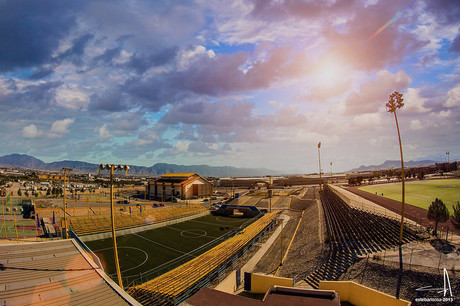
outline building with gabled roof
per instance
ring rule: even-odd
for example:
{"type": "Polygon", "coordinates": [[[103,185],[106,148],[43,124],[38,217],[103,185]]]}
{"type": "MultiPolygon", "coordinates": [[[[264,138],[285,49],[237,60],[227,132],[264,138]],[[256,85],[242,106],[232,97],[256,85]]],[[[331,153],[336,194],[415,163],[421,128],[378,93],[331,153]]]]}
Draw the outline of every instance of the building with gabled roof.
{"type": "Polygon", "coordinates": [[[179,198],[183,200],[194,199],[211,196],[213,188],[213,184],[197,173],[168,173],[153,181],[149,182],[146,188],[149,199],[158,199],[165,200],[174,196],[175,198],[179,198]]]}

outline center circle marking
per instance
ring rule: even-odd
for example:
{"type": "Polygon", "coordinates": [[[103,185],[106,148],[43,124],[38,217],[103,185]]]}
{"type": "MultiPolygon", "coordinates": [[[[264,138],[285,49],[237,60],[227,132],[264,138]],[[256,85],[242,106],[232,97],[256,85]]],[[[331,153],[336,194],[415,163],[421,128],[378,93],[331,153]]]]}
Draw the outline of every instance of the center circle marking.
{"type": "Polygon", "coordinates": [[[207,235],[207,232],[203,230],[193,230],[193,229],[191,230],[181,231],[180,235],[183,237],[188,238],[198,238],[203,237],[207,235]]]}

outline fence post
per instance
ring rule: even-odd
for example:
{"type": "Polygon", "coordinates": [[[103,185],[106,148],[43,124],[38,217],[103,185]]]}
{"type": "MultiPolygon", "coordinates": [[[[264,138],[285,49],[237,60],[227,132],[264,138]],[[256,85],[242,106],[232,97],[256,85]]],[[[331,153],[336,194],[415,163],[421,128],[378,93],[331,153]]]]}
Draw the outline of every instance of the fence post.
{"type": "Polygon", "coordinates": [[[410,262],[410,266],[409,270],[411,270],[412,259],[413,249],[411,251],[410,262]]]}
{"type": "Polygon", "coordinates": [[[440,266],[442,255],[444,253],[440,252],[440,256],[438,266],[438,271],[440,266]]]}

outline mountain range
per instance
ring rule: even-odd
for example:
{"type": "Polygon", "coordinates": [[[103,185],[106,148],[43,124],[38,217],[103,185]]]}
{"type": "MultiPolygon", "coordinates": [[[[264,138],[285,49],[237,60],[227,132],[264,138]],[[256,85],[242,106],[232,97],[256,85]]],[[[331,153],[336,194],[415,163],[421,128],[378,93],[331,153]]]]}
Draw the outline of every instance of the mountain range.
{"type": "MultiPolygon", "coordinates": [[[[203,176],[208,177],[243,177],[254,176],[279,175],[283,172],[264,168],[241,168],[226,166],[192,165],[182,165],[162,163],[157,163],[150,167],[142,166],[130,165],[129,175],[138,176],[159,176],[168,173],[178,172],[183,173],[198,173],[203,176]]],[[[48,163],[29,155],[21,154],[11,154],[0,157],[0,165],[48,171],[59,171],[64,167],[73,169],[73,173],[96,173],[99,165],[80,161],[73,161],[67,160],[48,163]]],[[[400,160],[388,160],[379,165],[361,165],[360,167],[352,169],[346,172],[357,172],[399,168],[400,164],[400,160]]],[[[432,165],[438,162],[446,162],[434,156],[436,158],[411,161],[405,161],[405,167],[432,165]]]]}
{"type": "MultiPolygon", "coordinates": [[[[383,163],[379,165],[371,165],[367,166],[363,165],[357,168],[351,169],[350,172],[356,172],[371,171],[388,169],[395,168],[400,168],[402,163],[398,160],[388,160],[383,163]]],[[[438,162],[437,161],[431,160],[420,160],[416,161],[405,161],[404,164],[405,168],[408,167],[424,166],[429,165],[433,165],[438,162]]]]}
{"type": "MultiPolygon", "coordinates": [[[[206,177],[234,177],[257,176],[265,176],[268,174],[282,174],[278,171],[262,168],[241,168],[225,166],[191,165],[182,165],[162,163],[157,163],[149,167],[143,166],[129,165],[130,169],[128,174],[138,176],[159,176],[168,173],[197,173],[206,177]]],[[[52,171],[59,171],[64,167],[72,169],[73,173],[96,173],[99,166],[99,164],[67,160],[48,163],[29,155],[21,154],[11,154],[0,157],[0,165],[39,170],[52,171]]]]}

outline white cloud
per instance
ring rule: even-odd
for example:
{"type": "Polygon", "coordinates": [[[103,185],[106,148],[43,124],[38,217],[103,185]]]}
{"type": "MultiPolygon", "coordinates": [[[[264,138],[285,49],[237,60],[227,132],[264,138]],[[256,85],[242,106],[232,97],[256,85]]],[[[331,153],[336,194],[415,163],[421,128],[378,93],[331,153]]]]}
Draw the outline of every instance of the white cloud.
{"type": "Polygon", "coordinates": [[[413,130],[421,130],[423,128],[421,123],[420,120],[416,119],[415,120],[411,120],[410,125],[410,129],[413,130]]]}
{"type": "Polygon", "coordinates": [[[107,128],[107,124],[104,124],[104,125],[100,127],[98,131],[99,137],[99,138],[106,139],[104,138],[109,138],[111,136],[107,128]]]}
{"type": "Polygon", "coordinates": [[[187,152],[189,147],[190,142],[182,142],[180,141],[174,144],[174,149],[175,147],[176,152],[187,152]]]}
{"type": "Polygon", "coordinates": [[[445,119],[450,117],[452,113],[450,110],[446,110],[448,111],[442,111],[437,114],[437,117],[440,119],[445,119]]]}
{"type": "Polygon", "coordinates": [[[269,104],[276,107],[281,108],[285,105],[284,104],[275,100],[271,100],[270,99],[269,104]]]}
{"type": "Polygon", "coordinates": [[[404,108],[405,110],[414,112],[419,113],[423,113],[428,111],[430,110],[426,108],[425,109],[424,104],[426,100],[425,98],[420,97],[420,90],[418,87],[417,89],[413,88],[409,88],[404,96],[404,108]]]}
{"type": "Polygon", "coordinates": [[[31,124],[31,125],[24,127],[22,131],[22,136],[25,138],[39,138],[43,136],[43,131],[39,130],[34,124],[31,124]]]}
{"type": "Polygon", "coordinates": [[[187,50],[181,50],[178,54],[177,64],[178,66],[178,70],[183,71],[187,69],[191,66],[202,57],[214,58],[215,54],[213,50],[208,50],[203,46],[199,45],[194,48],[195,49],[187,50]]]}
{"type": "Polygon", "coordinates": [[[455,107],[460,106],[460,86],[456,87],[455,87],[450,90],[449,91],[447,95],[448,96],[446,101],[444,104],[445,107],[455,107]]]}
{"type": "Polygon", "coordinates": [[[72,110],[87,110],[90,100],[88,94],[81,90],[75,85],[67,85],[60,88],[56,91],[56,104],[61,107],[72,110]]]}
{"type": "Polygon", "coordinates": [[[75,119],[71,118],[65,118],[67,119],[59,120],[55,121],[52,125],[50,131],[50,137],[61,137],[64,135],[69,133],[68,129],[70,125],[74,123],[75,119]]]}
{"type": "Polygon", "coordinates": [[[358,115],[353,117],[353,126],[358,128],[360,130],[364,129],[368,130],[372,130],[379,126],[381,122],[381,114],[379,113],[374,113],[370,114],[364,114],[358,115]]]}

